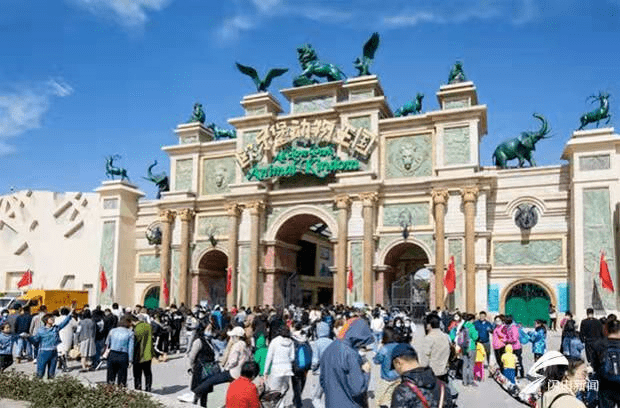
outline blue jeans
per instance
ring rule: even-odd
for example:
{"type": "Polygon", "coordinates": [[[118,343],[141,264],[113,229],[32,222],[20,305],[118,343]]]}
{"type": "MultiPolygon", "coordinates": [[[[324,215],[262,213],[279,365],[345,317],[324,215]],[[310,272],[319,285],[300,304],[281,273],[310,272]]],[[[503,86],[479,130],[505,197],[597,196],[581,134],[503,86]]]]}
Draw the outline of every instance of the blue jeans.
{"type": "Polygon", "coordinates": [[[31,344],[26,338],[20,337],[17,341],[16,346],[16,350],[15,352],[16,358],[23,358],[24,357],[30,359],[31,357],[32,352],[32,348],[31,344]],[[22,353],[24,353],[24,356],[22,357],[22,353]]]}
{"type": "Polygon", "coordinates": [[[515,378],[516,370],[512,368],[504,368],[503,373],[503,374],[511,383],[515,384],[515,378]]]}
{"type": "Polygon", "coordinates": [[[95,348],[96,350],[93,359],[92,367],[95,368],[97,367],[101,359],[102,354],[105,346],[105,337],[104,339],[98,340],[95,343],[95,348]]]}
{"type": "Polygon", "coordinates": [[[57,364],[58,355],[56,350],[39,350],[37,361],[37,378],[43,378],[47,366],[48,378],[54,378],[57,364]]]}

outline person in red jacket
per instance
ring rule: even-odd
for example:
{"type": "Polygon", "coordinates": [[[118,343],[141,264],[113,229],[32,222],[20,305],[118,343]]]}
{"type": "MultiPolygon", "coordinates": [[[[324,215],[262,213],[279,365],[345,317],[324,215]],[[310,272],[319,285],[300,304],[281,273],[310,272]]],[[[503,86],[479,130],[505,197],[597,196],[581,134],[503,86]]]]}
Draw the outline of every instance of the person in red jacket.
{"type": "Polygon", "coordinates": [[[253,361],[248,361],[242,365],[240,377],[231,383],[227,391],[226,398],[226,408],[261,408],[257,387],[251,382],[259,374],[259,367],[257,363],[253,361]]]}

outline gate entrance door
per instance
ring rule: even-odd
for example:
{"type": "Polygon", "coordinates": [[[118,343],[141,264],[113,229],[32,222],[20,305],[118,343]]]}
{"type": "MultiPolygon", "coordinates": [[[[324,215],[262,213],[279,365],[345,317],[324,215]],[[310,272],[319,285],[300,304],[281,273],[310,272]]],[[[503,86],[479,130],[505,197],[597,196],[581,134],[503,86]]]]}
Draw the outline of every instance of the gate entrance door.
{"type": "Polygon", "coordinates": [[[515,322],[520,323],[527,327],[533,327],[536,320],[541,319],[549,323],[549,312],[550,298],[548,293],[539,285],[532,283],[523,283],[517,285],[511,289],[506,298],[506,302],[505,309],[506,315],[512,315],[515,322]]]}

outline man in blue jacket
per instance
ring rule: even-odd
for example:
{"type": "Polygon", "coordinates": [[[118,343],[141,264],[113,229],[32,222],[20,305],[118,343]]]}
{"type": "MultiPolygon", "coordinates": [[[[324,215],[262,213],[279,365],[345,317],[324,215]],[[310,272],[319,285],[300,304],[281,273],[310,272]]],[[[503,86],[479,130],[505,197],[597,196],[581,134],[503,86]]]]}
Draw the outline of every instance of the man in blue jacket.
{"type": "Polygon", "coordinates": [[[478,333],[479,340],[483,345],[486,353],[487,365],[489,364],[490,358],[490,350],[491,352],[490,343],[490,335],[494,328],[493,324],[487,320],[487,315],[485,311],[481,311],[479,314],[479,319],[474,322],[474,326],[478,333]]]}
{"type": "Polygon", "coordinates": [[[359,353],[359,350],[374,343],[374,338],[371,330],[365,320],[355,317],[347,322],[336,339],[325,350],[320,360],[320,383],[325,395],[325,406],[343,408],[364,408],[368,406],[367,399],[367,393],[370,376],[370,363],[363,360],[359,353]]]}

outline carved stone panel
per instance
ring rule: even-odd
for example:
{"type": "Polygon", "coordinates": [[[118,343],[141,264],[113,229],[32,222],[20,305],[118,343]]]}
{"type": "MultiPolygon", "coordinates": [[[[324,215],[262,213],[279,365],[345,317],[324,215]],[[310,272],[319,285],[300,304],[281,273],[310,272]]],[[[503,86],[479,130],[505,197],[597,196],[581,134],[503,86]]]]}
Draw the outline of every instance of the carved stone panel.
{"type": "Polygon", "coordinates": [[[310,98],[303,99],[301,98],[294,101],[292,105],[292,113],[299,113],[312,112],[330,109],[334,104],[335,101],[333,95],[328,95],[324,96],[318,96],[310,98]]]}
{"type": "Polygon", "coordinates": [[[192,186],[193,170],[193,159],[184,159],[176,161],[175,182],[175,191],[187,191],[191,190],[192,186]]]}
{"type": "Polygon", "coordinates": [[[171,303],[175,303],[178,304],[180,297],[180,288],[179,284],[180,280],[180,253],[179,249],[174,248],[171,252],[171,271],[172,289],[170,295],[171,303]]]}
{"type": "Polygon", "coordinates": [[[238,304],[244,305],[248,304],[249,295],[250,275],[250,248],[246,246],[241,246],[239,249],[239,262],[238,285],[239,297],[240,303],[238,304]]]}
{"type": "Polygon", "coordinates": [[[138,273],[160,273],[160,256],[153,254],[147,254],[145,255],[139,255],[138,262],[138,273]]]}
{"type": "Polygon", "coordinates": [[[383,226],[397,227],[401,227],[401,222],[404,216],[409,220],[409,216],[413,223],[413,226],[420,225],[430,225],[430,204],[427,202],[418,202],[420,203],[396,204],[390,204],[384,205],[383,216],[383,226]]]}
{"type": "Polygon", "coordinates": [[[519,241],[496,241],[494,244],[494,264],[497,266],[513,266],[518,265],[522,266],[543,265],[561,265],[563,260],[562,239],[546,239],[544,240],[532,240],[526,243],[519,241]]]}
{"type": "Polygon", "coordinates": [[[105,291],[101,292],[100,287],[97,291],[99,294],[99,304],[111,304],[114,295],[113,291],[114,283],[114,262],[115,254],[116,232],[116,221],[107,221],[103,223],[100,257],[100,264],[104,271],[105,272],[108,286],[105,291]]]}
{"type": "Polygon", "coordinates": [[[449,128],[444,129],[444,137],[443,141],[444,153],[444,165],[468,164],[470,161],[470,134],[468,125],[463,127],[449,128]]]}
{"type": "Polygon", "coordinates": [[[224,157],[226,158],[208,159],[204,159],[203,164],[202,193],[206,195],[213,194],[222,194],[229,191],[229,184],[233,183],[235,179],[235,173],[236,165],[233,157],[224,157]]]}
{"type": "Polygon", "coordinates": [[[363,91],[351,92],[349,96],[349,100],[351,101],[355,101],[367,99],[374,97],[374,91],[370,90],[367,90],[363,91]]]}
{"type": "Polygon", "coordinates": [[[218,236],[228,235],[229,221],[228,216],[201,216],[197,218],[197,235],[203,237],[207,237],[211,235],[218,236]]]}
{"type": "MultiPolygon", "coordinates": [[[[600,309],[601,306],[607,309],[617,309],[616,300],[614,294],[602,288],[599,276],[600,264],[600,252],[604,251],[609,270],[613,279],[616,269],[616,265],[610,204],[610,195],[607,187],[583,190],[583,243],[584,271],[583,275],[585,292],[584,297],[585,304],[592,305],[596,309],[600,309]],[[600,299],[596,299],[597,292],[600,299]]],[[[619,284],[614,281],[614,288],[619,284]]]]}
{"type": "Polygon", "coordinates": [[[463,264],[463,243],[461,239],[448,239],[448,254],[447,265],[450,260],[450,256],[454,256],[456,277],[456,287],[454,293],[454,302],[455,308],[465,304],[463,299],[465,286],[465,280],[463,264]]]}
{"type": "Polygon", "coordinates": [[[469,107],[469,99],[465,98],[461,99],[444,100],[444,108],[442,109],[457,109],[469,107]]]}
{"type": "Polygon", "coordinates": [[[581,171],[602,170],[606,170],[610,168],[610,155],[605,154],[603,155],[583,156],[579,158],[579,168],[581,171]]]}
{"type": "Polygon", "coordinates": [[[257,134],[260,133],[257,131],[251,131],[247,132],[243,132],[242,140],[243,142],[243,147],[248,146],[246,145],[254,144],[256,141],[257,134]]]}
{"type": "Polygon", "coordinates": [[[350,117],[348,120],[349,124],[355,128],[365,128],[363,129],[371,130],[371,117],[368,115],[364,115],[366,116],[350,117]]]}
{"type": "Polygon", "coordinates": [[[350,255],[351,259],[350,264],[352,268],[353,272],[353,290],[351,294],[352,300],[353,302],[362,301],[363,299],[362,287],[363,279],[363,258],[362,254],[363,250],[362,246],[362,242],[356,241],[350,243],[351,253],[350,255]]]}
{"type": "Polygon", "coordinates": [[[386,142],[385,178],[391,178],[413,177],[430,176],[432,173],[432,156],[431,135],[419,135],[417,136],[409,136],[390,138],[386,142]]]}

